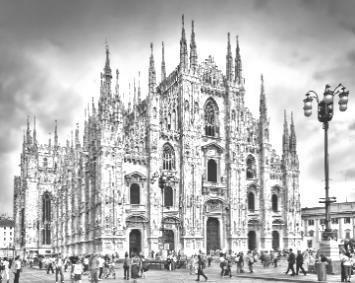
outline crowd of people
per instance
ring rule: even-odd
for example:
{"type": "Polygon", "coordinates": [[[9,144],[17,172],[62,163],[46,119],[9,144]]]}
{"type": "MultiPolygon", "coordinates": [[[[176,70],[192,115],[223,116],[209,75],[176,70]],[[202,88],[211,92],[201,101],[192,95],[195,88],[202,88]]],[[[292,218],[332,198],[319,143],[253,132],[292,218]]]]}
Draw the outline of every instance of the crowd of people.
{"type": "MultiPolygon", "coordinates": [[[[124,280],[141,278],[145,278],[145,274],[149,269],[151,263],[158,263],[163,265],[166,270],[173,271],[177,268],[186,267],[189,271],[191,275],[197,275],[196,282],[203,278],[209,280],[203,269],[211,266],[212,262],[219,265],[221,277],[231,277],[235,274],[247,272],[254,273],[254,263],[259,262],[259,266],[265,268],[278,267],[281,260],[287,263],[287,269],[284,273],[294,276],[300,273],[307,275],[311,268],[314,268],[316,262],[330,262],[325,256],[308,249],[303,252],[299,250],[295,253],[292,249],[281,251],[262,251],[259,253],[254,250],[250,250],[244,254],[244,252],[232,252],[212,251],[207,255],[200,251],[189,258],[179,252],[169,251],[165,254],[152,252],[147,260],[142,253],[130,253],[126,252],[123,259],[119,259],[118,255],[106,256],[96,254],[80,257],[76,256],[68,257],[64,257],[60,254],[53,256],[49,256],[37,260],[38,267],[55,276],[55,283],[64,283],[64,273],[69,271],[72,281],[80,283],[82,279],[82,275],[87,275],[91,282],[96,283],[105,278],[116,278],[116,263],[122,263],[122,273],[124,280]]],[[[18,283],[23,264],[27,263],[21,261],[19,255],[14,260],[6,258],[0,259],[0,282],[9,283],[11,271],[13,273],[14,283],[18,283]]],[[[341,274],[341,282],[349,282],[355,265],[355,256],[354,251],[344,250],[340,250],[341,274]]],[[[31,267],[35,264],[30,258],[28,261],[31,267]]]]}

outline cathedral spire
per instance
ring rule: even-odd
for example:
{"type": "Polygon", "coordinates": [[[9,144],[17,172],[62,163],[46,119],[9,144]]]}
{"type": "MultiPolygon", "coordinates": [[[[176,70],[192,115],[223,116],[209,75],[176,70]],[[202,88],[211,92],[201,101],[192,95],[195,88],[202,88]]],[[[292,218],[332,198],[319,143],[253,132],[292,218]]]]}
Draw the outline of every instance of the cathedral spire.
{"type": "Polygon", "coordinates": [[[138,73],[138,104],[140,104],[141,100],[141,93],[140,78],[140,70],[138,73]]]}
{"type": "Polygon", "coordinates": [[[184,15],[182,15],[182,33],[180,43],[180,68],[185,71],[188,66],[188,62],[187,45],[185,33],[184,22],[184,15]]]}
{"type": "Polygon", "coordinates": [[[110,65],[110,54],[109,47],[107,42],[107,40],[105,44],[106,54],[106,58],[104,70],[104,77],[106,81],[106,82],[110,83],[112,78],[112,73],[110,65]]]}
{"type": "Polygon", "coordinates": [[[235,66],[235,80],[237,83],[241,83],[242,81],[242,63],[240,53],[239,43],[239,39],[237,35],[236,40],[236,49],[235,66]]]}
{"type": "Polygon", "coordinates": [[[55,122],[54,129],[54,146],[57,147],[58,147],[58,137],[57,124],[57,120],[53,121],[55,122]]]}
{"type": "Polygon", "coordinates": [[[37,143],[36,132],[36,117],[34,114],[33,121],[33,143],[35,144],[37,143]]]}
{"type": "Polygon", "coordinates": [[[282,137],[283,143],[283,154],[286,154],[289,150],[289,139],[288,126],[287,119],[286,110],[284,110],[284,117],[283,134],[283,139],[282,137]]]}
{"type": "Polygon", "coordinates": [[[80,148],[79,132],[79,123],[76,123],[75,136],[75,148],[78,148],[76,149],[80,148]]]}
{"type": "Polygon", "coordinates": [[[228,31],[227,53],[226,56],[226,76],[228,81],[231,81],[232,79],[232,71],[233,67],[232,65],[233,61],[231,49],[230,38],[230,34],[228,31]]]}
{"type": "Polygon", "coordinates": [[[32,142],[32,140],[30,128],[30,119],[28,115],[27,118],[27,122],[26,137],[26,142],[27,144],[31,144],[32,142]]]}
{"type": "Polygon", "coordinates": [[[149,90],[148,95],[151,96],[155,93],[156,81],[156,75],[154,63],[153,48],[153,43],[150,44],[151,52],[149,66],[149,75],[148,84],[149,90]]]}
{"type": "Polygon", "coordinates": [[[293,117],[293,112],[291,112],[291,117],[290,134],[290,152],[294,154],[296,154],[296,137],[294,124],[293,117]]]}
{"type": "Polygon", "coordinates": [[[197,54],[195,38],[194,25],[194,21],[192,21],[192,30],[191,34],[190,51],[190,65],[191,69],[195,70],[197,66],[197,54]]]}
{"type": "Polygon", "coordinates": [[[261,83],[260,100],[259,110],[260,112],[260,119],[266,121],[267,119],[267,114],[266,99],[264,87],[264,78],[262,73],[261,76],[261,83]]]}
{"type": "Polygon", "coordinates": [[[161,81],[164,81],[166,78],[166,73],[165,58],[164,43],[163,41],[162,43],[162,55],[161,70],[161,81]]]}
{"type": "Polygon", "coordinates": [[[115,94],[120,101],[119,90],[119,71],[120,70],[116,69],[116,81],[115,90],[115,94]]]}

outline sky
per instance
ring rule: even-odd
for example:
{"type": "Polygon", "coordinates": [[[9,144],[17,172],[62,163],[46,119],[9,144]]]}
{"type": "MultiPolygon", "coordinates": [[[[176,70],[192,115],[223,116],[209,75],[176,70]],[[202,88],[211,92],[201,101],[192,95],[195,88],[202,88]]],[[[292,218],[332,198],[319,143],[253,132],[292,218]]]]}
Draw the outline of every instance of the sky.
{"type": "Polygon", "coordinates": [[[283,112],[285,108],[289,118],[292,110],[295,122],[300,168],[301,207],[319,206],[319,198],[324,196],[324,141],[322,126],[314,112],[309,119],[303,115],[303,100],[307,91],[314,90],[322,97],[325,85],[329,84],[334,87],[341,82],[350,90],[348,110],[342,113],[337,109],[338,97],[335,98],[335,113],[329,129],[330,187],[330,196],[336,196],[338,201],[355,201],[355,107],[354,94],[355,88],[355,1],[310,0],[198,1],[135,0],[127,1],[96,1],[0,0],[0,213],[12,214],[13,190],[13,177],[20,174],[19,167],[23,133],[27,116],[36,116],[39,142],[46,143],[53,132],[54,120],[58,120],[59,138],[63,145],[77,122],[82,125],[85,108],[93,96],[96,102],[99,95],[100,73],[103,69],[105,57],[105,41],[109,43],[111,55],[111,68],[120,70],[120,90],[128,97],[128,85],[141,74],[142,93],[146,93],[148,82],[147,78],[151,41],[154,45],[154,53],[158,79],[160,78],[161,42],[165,42],[165,57],[167,74],[176,68],[179,58],[179,43],[181,32],[181,15],[185,14],[185,26],[189,45],[192,19],[195,23],[198,58],[200,62],[212,55],[220,69],[225,73],[225,60],[227,43],[227,33],[231,32],[232,48],[235,49],[235,35],[239,36],[244,75],[246,82],[246,103],[256,118],[258,113],[260,86],[260,73],[264,75],[267,104],[271,125],[270,134],[273,147],[281,154],[283,112]]]}

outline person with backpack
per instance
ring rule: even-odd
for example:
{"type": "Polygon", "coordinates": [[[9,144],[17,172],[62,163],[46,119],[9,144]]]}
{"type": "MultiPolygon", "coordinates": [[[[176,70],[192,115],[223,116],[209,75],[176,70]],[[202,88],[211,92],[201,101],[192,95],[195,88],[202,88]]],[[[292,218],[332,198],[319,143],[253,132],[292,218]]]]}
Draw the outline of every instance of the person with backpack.
{"type": "Polygon", "coordinates": [[[203,260],[201,255],[199,253],[198,258],[198,264],[197,279],[194,281],[200,281],[200,276],[203,276],[205,279],[206,282],[208,279],[208,277],[204,274],[203,270],[205,266],[205,262],[203,260]]]}
{"type": "Polygon", "coordinates": [[[131,259],[129,258],[128,251],[127,253],[126,251],[123,265],[124,273],[124,280],[129,280],[129,274],[131,263],[131,259]]]}

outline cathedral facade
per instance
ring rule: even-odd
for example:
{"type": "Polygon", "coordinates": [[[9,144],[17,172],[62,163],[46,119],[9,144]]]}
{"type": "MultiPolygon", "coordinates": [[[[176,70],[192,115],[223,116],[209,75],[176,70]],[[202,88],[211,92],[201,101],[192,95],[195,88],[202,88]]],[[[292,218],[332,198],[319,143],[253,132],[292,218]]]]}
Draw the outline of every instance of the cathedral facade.
{"type": "Polygon", "coordinates": [[[132,103],[126,107],[123,103],[122,94],[119,88],[119,72],[112,74],[109,51],[107,46],[105,64],[101,77],[100,99],[87,110],[82,137],[77,126],[71,140],[64,145],[59,145],[56,121],[53,139],[46,144],[38,144],[35,121],[32,130],[28,120],[21,157],[21,175],[14,178],[14,199],[15,243],[17,253],[24,256],[60,252],[65,255],[81,255],[96,252],[104,254],[119,253],[122,257],[126,251],[148,254],[166,249],[180,251],[188,255],[200,250],[207,252],[211,250],[244,251],[250,249],[265,250],[301,247],[301,223],[299,185],[299,166],[296,148],[296,136],[292,116],[289,129],[285,113],[282,156],[277,155],[269,140],[269,122],[263,76],[261,81],[259,117],[255,119],[244,103],[245,92],[239,44],[237,39],[234,59],[228,33],[225,73],[219,70],[211,56],[199,63],[193,21],[189,47],[188,46],[183,22],[180,44],[180,62],[171,74],[166,74],[163,44],[162,51],[160,84],[157,80],[152,45],[149,66],[148,93],[142,100],[140,85],[134,86],[132,103]]]}

